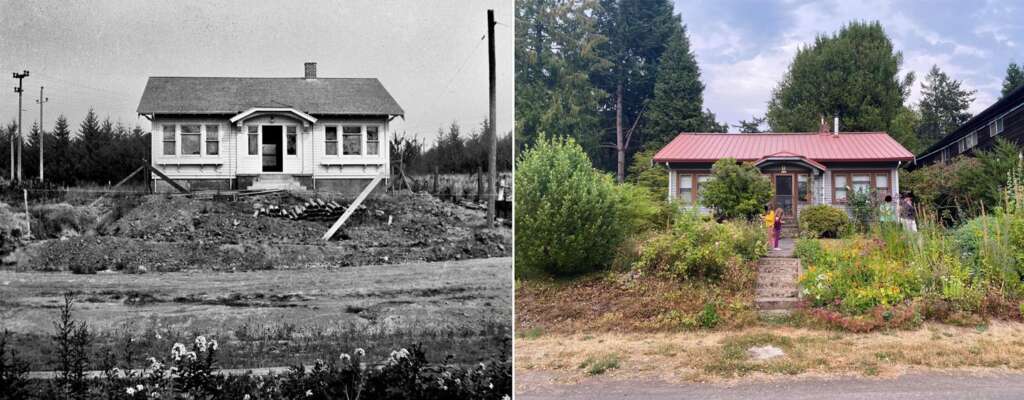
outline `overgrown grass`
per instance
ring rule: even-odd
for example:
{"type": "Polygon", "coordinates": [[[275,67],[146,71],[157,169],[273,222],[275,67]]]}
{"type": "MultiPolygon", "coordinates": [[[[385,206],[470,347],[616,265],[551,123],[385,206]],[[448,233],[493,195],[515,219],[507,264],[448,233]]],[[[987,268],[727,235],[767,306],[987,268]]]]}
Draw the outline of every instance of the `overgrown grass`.
{"type": "Polygon", "coordinates": [[[607,354],[600,356],[593,356],[589,357],[580,364],[578,368],[586,370],[587,374],[592,375],[600,375],[610,370],[619,368],[620,364],[620,357],[616,354],[607,354]]]}

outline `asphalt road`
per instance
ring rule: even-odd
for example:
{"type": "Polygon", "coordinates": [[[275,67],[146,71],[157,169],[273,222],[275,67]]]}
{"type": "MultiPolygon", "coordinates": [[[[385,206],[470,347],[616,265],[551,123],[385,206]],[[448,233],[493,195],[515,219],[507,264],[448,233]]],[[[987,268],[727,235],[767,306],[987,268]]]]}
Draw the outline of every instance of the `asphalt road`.
{"type": "Polygon", "coordinates": [[[816,400],[821,399],[857,400],[906,399],[944,399],[995,400],[1024,399],[1024,374],[998,373],[973,374],[968,372],[934,373],[912,373],[889,379],[885,378],[789,378],[773,381],[720,384],[685,383],[676,384],[659,381],[626,381],[603,378],[592,378],[575,385],[551,383],[551,376],[541,372],[528,372],[516,374],[516,399],[527,400],[557,399],[562,400],[584,399],[601,400],[645,399],[717,399],[721,400],[742,399],[816,400]]]}

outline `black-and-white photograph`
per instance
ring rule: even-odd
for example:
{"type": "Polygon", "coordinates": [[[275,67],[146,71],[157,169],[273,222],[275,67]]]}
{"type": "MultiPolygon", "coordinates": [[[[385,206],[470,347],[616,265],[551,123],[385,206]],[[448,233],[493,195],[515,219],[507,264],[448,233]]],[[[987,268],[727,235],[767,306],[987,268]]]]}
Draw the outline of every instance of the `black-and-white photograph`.
{"type": "Polygon", "coordinates": [[[0,103],[0,385],[0,399],[509,399],[512,393],[514,2],[498,0],[426,1],[197,1],[165,2],[118,0],[86,2],[0,0],[0,72],[12,74],[0,103]]]}

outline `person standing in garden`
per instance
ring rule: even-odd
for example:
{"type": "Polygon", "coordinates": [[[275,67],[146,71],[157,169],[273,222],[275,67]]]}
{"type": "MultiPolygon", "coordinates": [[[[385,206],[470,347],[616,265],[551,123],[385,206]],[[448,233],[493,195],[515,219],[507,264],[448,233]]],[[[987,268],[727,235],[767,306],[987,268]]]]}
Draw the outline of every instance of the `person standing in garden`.
{"type": "Polygon", "coordinates": [[[879,205],[879,220],[882,224],[893,223],[897,222],[894,206],[893,199],[891,195],[886,195],[884,198],[884,202],[879,205]]]}
{"type": "Polygon", "coordinates": [[[774,250],[779,250],[779,243],[783,222],[784,212],[782,208],[777,208],[774,213],[774,216],[772,229],[773,233],[772,237],[774,250]]]}
{"type": "Polygon", "coordinates": [[[770,243],[775,243],[774,234],[775,216],[775,212],[767,206],[765,208],[765,213],[763,217],[764,223],[767,231],[768,241],[770,243]]]}
{"type": "Polygon", "coordinates": [[[900,217],[900,221],[905,229],[916,232],[917,231],[916,216],[916,208],[913,204],[912,200],[912,196],[905,195],[901,198],[900,217]]]}

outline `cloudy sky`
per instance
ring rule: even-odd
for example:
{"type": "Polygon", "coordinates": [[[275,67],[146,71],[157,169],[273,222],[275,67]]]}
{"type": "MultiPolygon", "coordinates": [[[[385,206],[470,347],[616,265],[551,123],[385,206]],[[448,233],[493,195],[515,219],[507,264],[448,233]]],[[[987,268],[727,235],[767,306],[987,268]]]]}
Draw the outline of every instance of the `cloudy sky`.
{"type": "Polygon", "coordinates": [[[320,0],[298,1],[248,0],[186,1],[126,0],[79,1],[55,0],[0,0],[0,78],[6,80],[0,95],[0,120],[6,122],[17,116],[17,97],[11,88],[17,84],[10,73],[29,69],[30,75],[25,81],[25,127],[38,120],[38,87],[46,86],[45,128],[50,129],[57,115],[63,112],[75,128],[91,106],[102,117],[149,129],[148,121],[134,114],[148,76],[215,76],[302,77],[304,61],[317,61],[319,77],[377,77],[406,111],[406,120],[396,119],[391,129],[434,140],[438,128],[456,121],[475,130],[488,114],[488,91],[486,9],[495,8],[498,94],[498,132],[510,132],[513,121],[513,2],[509,0],[419,1],[385,0],[320,0]]]}
{"type": "Polygon", "coordinates": [[[879,21],[904,57],[903,72],[914,71],[917,77],[911,101],[916,103],[920,95],[920,82],[933,64],[978,93],[969,110],[976,113],[991,105],[999,96],[1007,64],[1012,61],[1024,62],[1024,3],[1012,1],[898,1],[862,0],[852,1],[689,1],[675,0],[675,7],[686,26],[706,84],[705,105],[717,114],[720,121],[736,124],[738,120],[764,114],[770,93],[785,72],[798,47],[812,42],[817,33],[833,33],[850,20],[879,21]]]}

